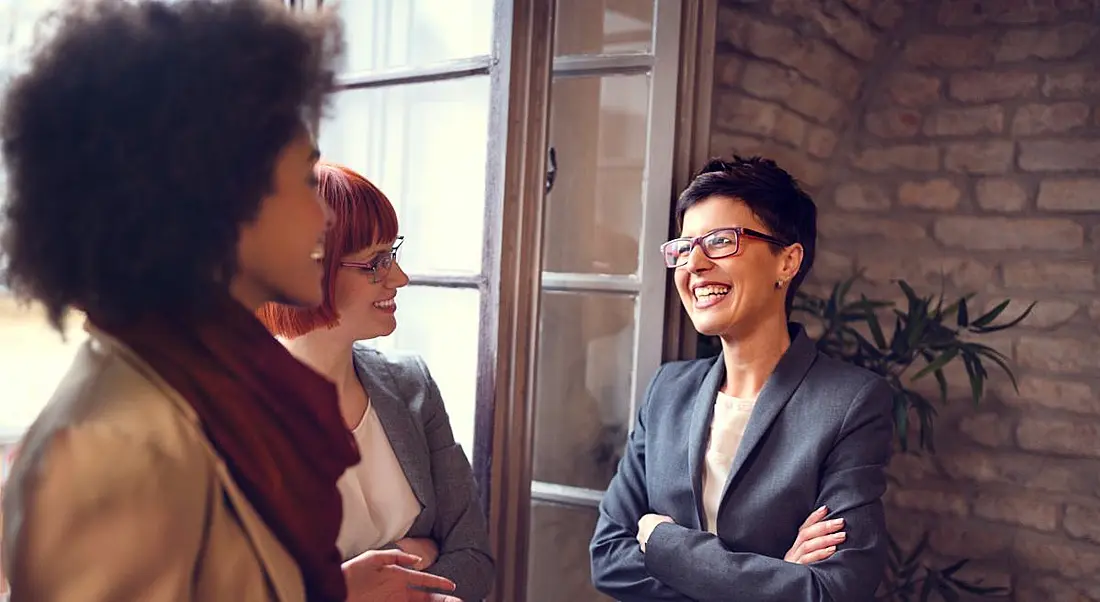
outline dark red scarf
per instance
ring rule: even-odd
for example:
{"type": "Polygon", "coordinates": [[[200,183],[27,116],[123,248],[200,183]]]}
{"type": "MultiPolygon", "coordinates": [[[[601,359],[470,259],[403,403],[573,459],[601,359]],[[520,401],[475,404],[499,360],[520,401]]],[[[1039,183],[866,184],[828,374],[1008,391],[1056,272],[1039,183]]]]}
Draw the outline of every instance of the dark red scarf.
{"type": "Polygon", "coordinates": [[[347,468],[359,462],[359,451],[341,416],[335,385],[293,357],[248,310],[230,298],[218,302],[206,319],[190,320],[178,315],[156,315],[137,320],[109,323],[91,318],[92,323],[127,345],[188,401],[201,420],[205,433],[226,463],[239,487],[300,567],[309,602],[344,602],[347,594],[336,542],[342,519],[342,502],[335,483],[347,468]]]}

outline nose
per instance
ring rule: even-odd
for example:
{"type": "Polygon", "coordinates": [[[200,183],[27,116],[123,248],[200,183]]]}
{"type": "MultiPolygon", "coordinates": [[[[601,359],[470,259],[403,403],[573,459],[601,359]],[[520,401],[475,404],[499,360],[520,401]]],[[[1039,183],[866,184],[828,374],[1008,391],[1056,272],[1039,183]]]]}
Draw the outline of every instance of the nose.
{"type": "Polygon", "coordinates": [[[701,245],[696,244],[689,253],[687,263],[682,267],[691,273],[701,273],[710,269],[714,264],[704,253],[701,245]]]}
{"type": "Polygon", "coordinates": [[[399,263],[395,260],[392,264],[391,268],[388,273],[386,279],[386,285],[391,288],[397,289],[406,286],[410,280],[408,276],[401,267],[399,263]]]}

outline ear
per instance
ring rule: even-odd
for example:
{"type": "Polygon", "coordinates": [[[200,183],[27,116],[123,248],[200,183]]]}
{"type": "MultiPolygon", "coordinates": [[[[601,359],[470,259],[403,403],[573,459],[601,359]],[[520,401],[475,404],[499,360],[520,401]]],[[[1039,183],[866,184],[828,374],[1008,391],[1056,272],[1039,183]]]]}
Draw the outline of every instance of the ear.
{"type": "Polygon", "coordinates": [[[799,243],[794,243],[781,251],[776,280],[786,283],[791,281],[799,271],[803,259],[804,253],[803,246],[799,243]]]}

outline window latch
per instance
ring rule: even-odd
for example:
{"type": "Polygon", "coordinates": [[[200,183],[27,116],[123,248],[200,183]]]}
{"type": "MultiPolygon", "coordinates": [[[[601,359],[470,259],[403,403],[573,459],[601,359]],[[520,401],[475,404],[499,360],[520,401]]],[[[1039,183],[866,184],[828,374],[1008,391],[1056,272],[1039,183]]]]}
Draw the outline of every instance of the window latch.
{"type": "Polygon", "coordinates": [[[545,190],[546,194],[550,193],[554,185],[558,171],[555,148],[551,146],[548,150],[548,163],[546,175],[545,190]]]}

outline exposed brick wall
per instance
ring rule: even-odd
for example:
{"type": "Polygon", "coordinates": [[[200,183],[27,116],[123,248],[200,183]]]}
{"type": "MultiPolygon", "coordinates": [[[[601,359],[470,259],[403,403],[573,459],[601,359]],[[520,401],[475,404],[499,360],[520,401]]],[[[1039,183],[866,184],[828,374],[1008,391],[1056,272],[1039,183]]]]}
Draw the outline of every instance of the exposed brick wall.
{"type": "Polygon", "coordinates": [[[936,555],[976,558],[974,573],[1016,588],[1014,600],[1100,600],[1100,301],[1096,300],[1100,254],[1100,12],[1093,0],[777,0],[762,2],[721,0],[712,153],[767,154],[795,173],[815,195],[820,207],[820,250],[812,286],[828,285],[857,267],[865,269],[867,291],[897,296],[889,280],[902,277],[924,291],[975,292],[984,307],[1003,298],[1038,303],[1034,314],[1019,329],[990,338],[990,343],[1010,355],[1020,378],[1019,396],[1002,380],[977,410],[960,394],[942,411],[937,430],[938,454],[932,458],[898,456],[892,468],[900,482],[888,494],[894,531],[904,539],[928,527],[936,555]]]}

